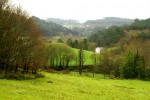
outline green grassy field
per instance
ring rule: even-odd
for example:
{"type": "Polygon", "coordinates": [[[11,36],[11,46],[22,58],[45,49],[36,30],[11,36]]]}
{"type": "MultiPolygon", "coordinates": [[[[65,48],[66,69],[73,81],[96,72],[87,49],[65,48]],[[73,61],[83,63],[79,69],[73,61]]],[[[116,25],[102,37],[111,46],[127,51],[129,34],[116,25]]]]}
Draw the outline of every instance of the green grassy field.
{"type": "Polygon", "coordinates": [[[75,73],[70,74],[70,75],[54,73],[50,73],[42,72],[45,76],[45,78],[41,78],[37,79],[20,81],[12,80],[0,79],[0,100],[150,100],[150,82],[146,81],[148,82],[137,80],[121,80],[105,79],[101,76],[98,78],[99,75],[95,78],[84,76],[80,76],[75,73]]]}
{"type": "MultiPolygon", "coordinates": [[[[93,62],[91,55],[92,57],[93,53],[92,51],[83,50],[84,54],[84,65],[93,65],[94,61],[93,62]]],[[[77,49],[73,48],[73,49],[76,54],[77,55],[78,55],[79,49],[77,49]]],[[[73,61],[69,64],[72,65],[76,65],[76,63],[77,62],[73,61]]]]}

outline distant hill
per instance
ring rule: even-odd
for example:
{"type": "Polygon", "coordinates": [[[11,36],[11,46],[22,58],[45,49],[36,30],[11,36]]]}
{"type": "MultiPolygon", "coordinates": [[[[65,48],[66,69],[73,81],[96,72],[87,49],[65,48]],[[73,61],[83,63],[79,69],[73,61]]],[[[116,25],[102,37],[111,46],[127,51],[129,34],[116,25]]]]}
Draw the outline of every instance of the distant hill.
{"type": "Polygon", "coordinates": [[[39,18],[34,16],[33,18],[35,21],[37,25],[42,31],[45,36],[56,36],[62,34],[66,35],[70,34],[77,35],[78,33],[77,32],[62,26],[63,25],[59,25],[53,22],[48,21],[50,22],[48,22],[39,18]]]}
{"type": "Polygon", "coordinates": [[[80,25],[79,21],[70,19],[68,20],[61,19],[55,18],[47,18],[46,21],[49,22],[53,22],[57,24],[62,25],[62,26],[70,28],[80,25]]]}
{"type": "Polygon", "coordinates": [[[47,18],[46,21],[49,22],[53,22],[60,25],[65,26],[69,25],[73,27],[79,27],[83,26],[82,27],[86,26],[90,27],[91,25],[91,27],[96,26],[94,27],[100,26],[104,27],[108,28],[106,27],[117,26],[121,26],[131,24],[134,22],[134,19],[127,19],[123,18],[111,17],[105,17],[104,19],[90,20],[88,20],[84,23],[79,23],[79,21],[70,19],[71,20],[67,20],[55,18],[47,18]]]}
{"type": "Polygon", "coordinates": [[[79,33],[84,36],[88,36],[100,30],[103,30],[113,26],[120,26],[132,24],[135,21],[132,19],[119,18],[113,17],[105,17],[104,19],[90,20],[89,20],[84,23],[79,23],[79,21],[75,20],[66,20],[54,18],[49,18],[45,21],[49,22],[53,22],[68,28],[74,30],[72,31],[77,31],[79,33]]]}
{"type": "Polygon", "coordinates": [[[79,23],[79,21],[70,19],[64,20],[65,19],[51,18],[47,18],[46,20],[42,20],[38,18],[37,19],[37,23],[43,30],[46,35],[50,34],[51,35],[58,35],[61,31],[64,34],[68,34],[70,33],[74,35],[87,36],[88,36],[100,30],[103,30],[113,26],[118,26],[129,25],[135,22],[134,21],[133,19],[118,18],[114,17],[105,17],[104,19],[90,20],[89,20],[84,23],[79,23]]]}
{"type": "Polygon", "coordinates": [[[95,26],[101,26],[107,28],[111,27],[112,26],[120,26],[132,24],[134,21],[133,19],[118,18],[115,17],[105,17],[104,19],[90,20],[86,21],[84,24],[84,25],[95,26]]]}
{"type": "Polygon", "coordinates": [[[76,28],[75,30],[77,31],[78,29],[79,33],[81,31],[83,35],[88,36],[92,34],[102,30],[107,29],[113,26],[120,26],[129,25],[135,22],[134,21],[133,19],[118,18],[114,17],[107,17],[103,19],[91,20],[89,20],[82,24],[82,26],[76,28]]]}

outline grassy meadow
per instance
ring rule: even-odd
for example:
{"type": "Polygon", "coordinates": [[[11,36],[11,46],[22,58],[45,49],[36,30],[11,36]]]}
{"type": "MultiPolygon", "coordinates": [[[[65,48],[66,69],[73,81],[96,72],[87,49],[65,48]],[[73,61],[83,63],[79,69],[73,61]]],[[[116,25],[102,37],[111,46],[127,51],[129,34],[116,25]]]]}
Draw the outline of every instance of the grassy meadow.
{"type": "Polygon", "coordinates": [[[84,76],[80,76],[76,73],[75,72],[70,74],[52,73],[42,72],[45,76],[45,78],[42,78],[30,80],[26,80],[20,81],[12,80],[0,79],[0,87],[1,85],[0,94],[0,100],[150,100],[150,82],[146,81],[134,80],[119,80],[104,78],[103,75],[96,75],[95,79],[89,76],[82,75],[84,76]]]}
{"type": "MultiPolygon", "coordinates": [[[[94,52],[85,50],[83,50],[84,54],[84,65],[93,65],[94,61],[92,60],[92,56],[94,52]]],[[[73,48],[74,51],[76,55],[78,55],[79,49],[77,49],[73,48]]],[[[77,62],[74,61],[70,62],[70,65],[76,65],[76,63],[77,62]]]]}

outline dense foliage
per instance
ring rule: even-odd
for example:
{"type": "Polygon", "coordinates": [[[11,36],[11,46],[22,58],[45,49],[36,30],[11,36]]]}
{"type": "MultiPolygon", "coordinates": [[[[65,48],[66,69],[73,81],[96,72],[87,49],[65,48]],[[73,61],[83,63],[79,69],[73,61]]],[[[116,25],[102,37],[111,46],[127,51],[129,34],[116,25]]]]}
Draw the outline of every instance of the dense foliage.
{"type": "Polygon", "coordinates": [[[136,19],[134,23],[129,26],[129,29],[138,30],[142,30],[146,29],[150,30],[150,17],[149,19],[143,20],[136,19]]]}
{"type": "Polygon", "coordinates": [[[94,34],[89,37],[89,40],[96,43],[98,47],[99,46],[109,46],[118,42],[119,41],[122,36],[123,38],[124,33],[125,34],[122,28],[115,26],[110,28],[109,28],[98,32],[94,34]]]}
{"type": "Polygon", "coordinates": [[[26,13],[27,12],[22,11],[22,9],[14,7],[10,4],[8,0],[1,0],[0,3],[0,71],[1,73],[5,72],[5,74],[7,74],[11,72],[15,73],[20,72],[24,74],[29,72],[30,68],[32,74],[35,74],[38,67],[42,62],[43,61],[41,56],[42,54],[41,49],[42,51],[43,46],[42,42],[41,33],[39,29],[36,26],[32,18],[29,17],[26,13]]]}

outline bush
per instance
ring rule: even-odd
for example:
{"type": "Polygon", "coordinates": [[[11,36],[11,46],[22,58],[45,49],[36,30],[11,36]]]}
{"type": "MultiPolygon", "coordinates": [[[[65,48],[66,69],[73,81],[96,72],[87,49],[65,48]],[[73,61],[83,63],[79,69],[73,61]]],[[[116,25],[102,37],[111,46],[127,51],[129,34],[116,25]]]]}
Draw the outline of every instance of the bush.
{"type": "Polygon", "coordinates": [[[138,52],[138,50],[136,54],[129,52],[129,53],[126,59],[125,58],[125,63],[123,67],[122,68],[122,74],[123,78],[125,78],[129,79],[134,78],[145,79],[146,77],[145,68],[145,64],[143,63],[145,63],[144,59],[138,52]]]}
{"type": "Polygon", "coordinates": [[[0,79],[4,79],[13,80],[11,79],[20,80],[26,80],[31,79],[42,78],[45,76],[41,74],[24,74],[18,73],[16,74],[12,73],[4,74],[4,73],[0,75],[0,79]]]}

